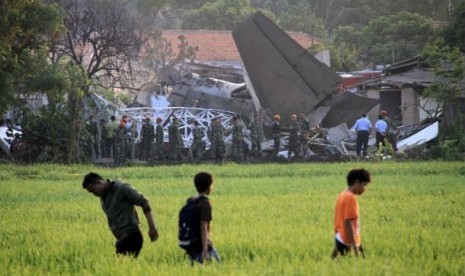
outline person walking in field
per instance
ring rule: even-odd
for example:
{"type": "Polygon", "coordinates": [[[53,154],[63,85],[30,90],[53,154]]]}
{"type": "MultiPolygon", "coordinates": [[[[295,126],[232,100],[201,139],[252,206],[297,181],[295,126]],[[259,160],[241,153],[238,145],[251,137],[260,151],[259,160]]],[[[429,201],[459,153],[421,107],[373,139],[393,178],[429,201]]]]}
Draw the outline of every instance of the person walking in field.
{"type": "Polygon", "coordinates": [[[179,233],[178,231],[179,246],[185,250],[193,266],[195,262],[202,264],[207,260],[211,260],[212,258],[219,262],[219,256],[210,238],[211,234],[212,207],[208,197],[212,191],[214,182],[211,174],[207,172],[198,172],[194,178],[194,184],[198,193],[199,194],[188,199],[186,204],[181,210],[179,216],[179,233]]]}
{"type": "Polygon", "coordinates": [[[84,189],[100,198],[102,208],[107,217],[109,226],[113,234],[117,240],[115,245],[117,254],[125,255],[129,255],[134,257],[138,256],[143,244],[143,237],[139,228],[139,221],[135,206],[141,207],[147,220],[149,229],[148,234],[152,242],[158,240],[158,232],[152,215],[152,211],[148,199],[130,185],[119,180],[114,181],[106,180],[96,173],[90,172],[84,178],[82,185],[84,189]]]}
{"type": "Polygon", "coordinates": [[[356,196],[358,196],[364,193],[366,187],[371,181],[370,173],[364,169],[352,169],[347,176],[347,182],[348,186],[346,190],[340,193],[337,199],[335,210],[334,222],[335,240],[335,246],[332,253],[332,258],[334,259],[339,255],[344,256],[353,249],[354,253],[357,258],[360,253],[364,257],[363,248],[361,244],[360,221],[359,207],[356,196]]]}

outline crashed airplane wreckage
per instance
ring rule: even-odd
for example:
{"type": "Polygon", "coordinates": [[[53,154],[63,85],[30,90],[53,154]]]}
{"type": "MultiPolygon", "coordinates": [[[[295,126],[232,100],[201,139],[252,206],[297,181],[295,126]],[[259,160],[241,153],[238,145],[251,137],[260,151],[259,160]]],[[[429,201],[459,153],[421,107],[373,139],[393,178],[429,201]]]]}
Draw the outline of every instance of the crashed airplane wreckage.
{"type": "MultiPolygon", "coordinates": [[[[172,106],[186,106],[198,108],[209,108],[232,111],[243,118],[251,118],[252,114],[259,113],[264,121],[265,126],[271,126],[273,114],[281,114],[281,125],[286,126],[290,124],[289,115],[303,113],[309,120],[311,125],[325,128],[342,127],[346,129],[347,135],[324,138],[326,144],[330,141],[337,144],[336,148],[337,154],[348,154],[340,145],[343,139],[349,138],[349,131],[347,125],[353,124],[358,117],[378,104],[378,100],[364,97],[350,93],[336,91],[341,81],[340,77],[327,66],[312,55],[272,22],[260,13],[256,13],[239,24],[232,33],[243,63],[244,83],[234,83],[193,74],[188,74],[176,82],[169,96],[168,100],[172,106]]],[[[271,142],[265,142],[262,148],[271,150],[271,142]]],[[[281,148],[285,149],[286,137],[281,148]]]]}
{"type": "MultiPolygon", "coordinates": [[[[175,116],[181,118],[181,129],[183,136],[184,146],[188,147],[192,142],[192,136],[189,125],[194,121],[198,121],[206,133],[213,117],[221,117],[223,126],[227,129],[231,128],[230,120],[233,116],[239,115],[243,118],[250,118],[253,113],[260,113],[265,126],[271,126],[272,114],[281,114],[281,126],[289,125],[289,115],[303,113],[308,119],[312,128],[306,140],[309,155],[326,156],[350,155],[345,143],[353,136],[348,127],[354,124],[361,114],[367,112],[378,104],[378,100],[336,89],[341,81],[340,77],[327,66],[312,55],[261,13],[256,13],[239,24],[232,33],[242,60],[245,82],[238,84],[194,74],[189,74],[176,81],[167,100],[170,106],[133,108],[118,109],[117,115],[127,114],[136,124],[139,132],[142,119],[149,115],[154,123],[157,116],[163,119],[165,128],[169,126],[170,118],[175,116]]],[[[426,127],[428,133],[424,135],[409,135],[409,141],[399,140],[398,148],[413,146],[435,138],[437,125],[426,127]]],[[[287,157],[286,142],[288,137],[283,137],[279,155],[287,157]]],[[[262,149],[271,153],[272,140],[263,142],[262,149]]]]}
{"type": "MultiPolygon", "coordinates": [[[[342,80],[336,73],[332,72],[328,66],[318,60],[266,17],[260,13],[256,13],[239,24],[233,31],[233,36],[242,60],[245,83],[233,83],[192,73],[185,76],[176,82],[172,92],[167,99],[172,106],[187,106],[191,107],[232,111],[244,118],[250,118],[252,113],[261,113],[266,125],[270,126],[272,114],[280,114],[283,126],[289,125],[289,115],[302,113],[308,118],[313,129],[307,139],[310,154],[323,155],[350,155],[349,151],[345,147],[345,142],[349,142],[353,136],[348,127],[354,124],[361,114],[367,112],[380,102],[376,99],[368,98],[357,94],[336,90],[342,80]]],[[[286,144],[287,137],[283,136],[280,155],[287,157],[286,144]]],[[[272,141],[263,142],[262,149],[271,151],[272,141]]]]}
{"type": "Polygon", "coordinates": [[[368,98],[345,92],[336,92],[337,88],[341,81],[340,77],[327,66],[319,61],[270,20],[260,13],[256,13],[239,24],[233,31],[233,36],[241,56],[253,101],[257,109],[262,109],[273,114],[281,114],[284,119],[283,124],[289,124],[289,114],[303,113],[312,121],[326,128],[334,127],[344,123],[351,125],[363,112],[367,112],[377,104],[378,100],[368,98]]]}

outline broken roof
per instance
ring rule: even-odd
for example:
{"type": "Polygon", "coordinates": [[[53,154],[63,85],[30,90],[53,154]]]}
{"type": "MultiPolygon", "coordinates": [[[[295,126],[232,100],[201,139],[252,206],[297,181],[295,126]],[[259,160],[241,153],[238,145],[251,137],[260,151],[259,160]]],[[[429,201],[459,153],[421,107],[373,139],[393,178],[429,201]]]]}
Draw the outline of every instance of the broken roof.
{"type": "Polygon", "coordinates": [[[434,82],[435,78],[434,73],[430,69],[424,68],[413,68],[408,71],[390,75],[388,75],[381,79],[385,82],[391,84],[399,85],[404,84],[415,85],[425,87],[429,86],[434,82]]]}

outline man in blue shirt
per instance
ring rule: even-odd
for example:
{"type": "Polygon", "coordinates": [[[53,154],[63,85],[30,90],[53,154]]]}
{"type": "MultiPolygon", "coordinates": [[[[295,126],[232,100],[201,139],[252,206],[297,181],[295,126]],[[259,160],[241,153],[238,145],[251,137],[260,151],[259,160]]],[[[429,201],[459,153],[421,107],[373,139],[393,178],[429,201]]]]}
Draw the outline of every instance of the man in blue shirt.
{"type": "Polygon", "coordinates": [[[371,133],[372,126],[371,122],[366,118],[368,114],[364,113],[363,113],[361,117],[356,122],[354,127],[357,133],[356,148],[356,152],[357,156],[360,156],[361,152],[363,152],[363,157],[367,155],[368,142],[370,131],[371,133]]]}
{"type": "Polygon", "coordinates": [[[383,120],[383,116],[379,114],[377,122],[375,123],[376,137],[376,146],[378,150],[380,146],[380,143],[384,148],[385,144],[385,139],[387,131],[388,126],[386,122],[383,120]]]}

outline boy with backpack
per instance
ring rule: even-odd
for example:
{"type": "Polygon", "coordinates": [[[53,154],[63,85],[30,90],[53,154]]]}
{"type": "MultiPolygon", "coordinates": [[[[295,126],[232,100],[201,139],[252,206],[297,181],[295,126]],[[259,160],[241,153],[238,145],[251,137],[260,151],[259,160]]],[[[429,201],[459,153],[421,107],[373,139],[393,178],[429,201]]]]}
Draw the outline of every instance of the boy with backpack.
{"type": "Polygon", "coordinates": [[[199,194],[188,199],[186,205],[183,206],[179,214],[179,233],[178,231],[179,246],[186,251],[192,265],[196,262],[203,264],[205,260],[211,260],[212,257],[219,262],[219,257],[210,239],[210,223],[212,220],[212,208],[208,196],[211,192],[213,188],[213,177],[210,173],[204,172],[200,172],[194,176],[194,184],[198,193],[199,194]]]}

